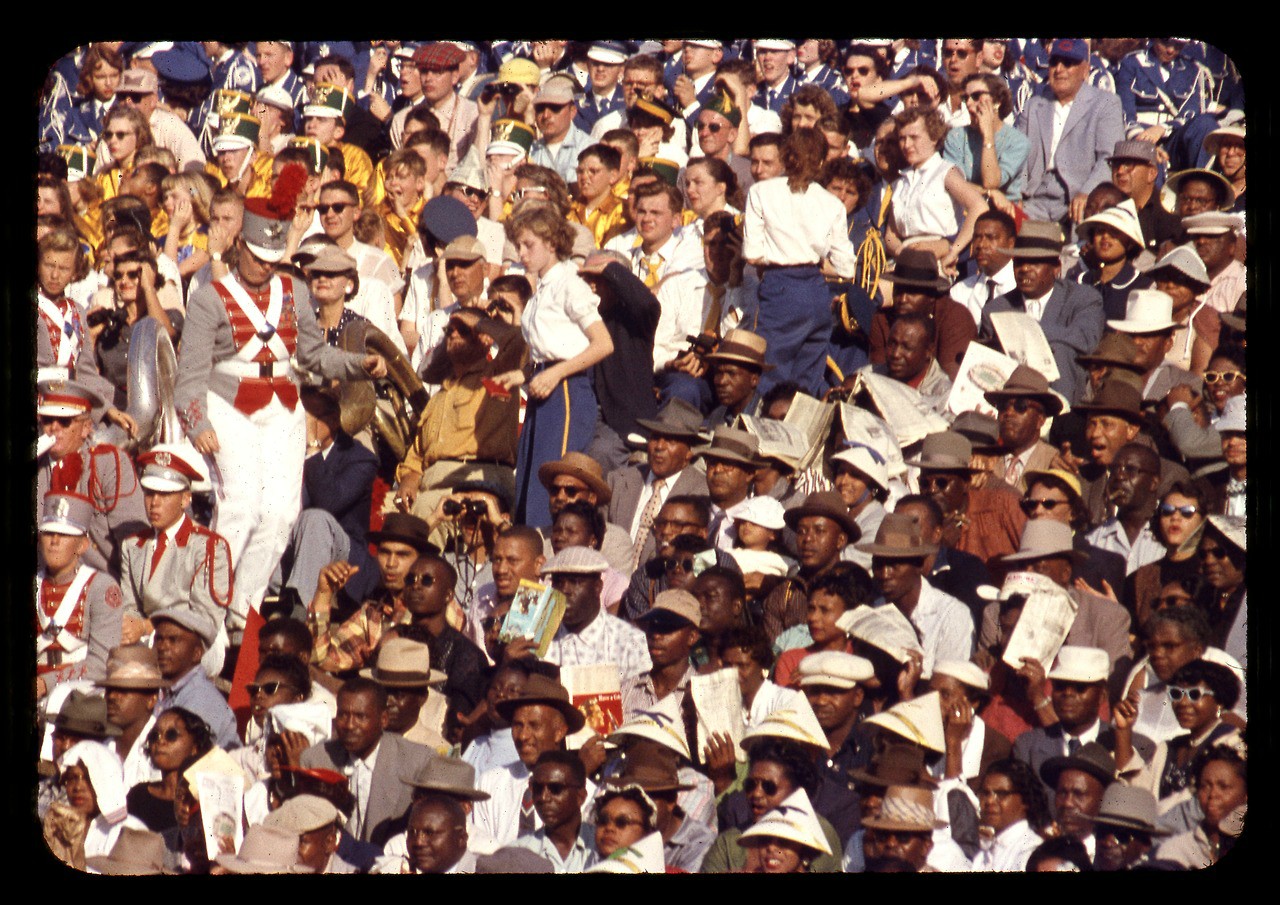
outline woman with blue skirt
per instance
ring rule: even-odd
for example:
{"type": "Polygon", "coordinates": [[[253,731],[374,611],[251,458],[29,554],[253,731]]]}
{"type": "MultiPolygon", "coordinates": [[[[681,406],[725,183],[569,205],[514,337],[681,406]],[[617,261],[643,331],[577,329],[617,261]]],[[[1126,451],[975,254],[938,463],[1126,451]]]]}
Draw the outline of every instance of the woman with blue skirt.
{"type": "Polygon", "coordinates": [[[527,383],[528,403],[520,439],[516,472],[515,523],[548,528],[551,524],[548,493],[536,477],[541,463],[559,460],[568,451],[584,451],[595,434],[598,404],[591,384],[590,369],[613,352],[612,342],[598,311],[599,299],[579,276],[569,257],[573,243],[572,227],[549,205],[539,205],[523,209],[506,226],[528,278],[537,285],[521,316],[522,332],[530,353],[527,371],[513,371],[499,376],[496,381],[509,390],[527,383]]]}
{"type": "Polygon", "coordinates": [[[848,235],[844,205],[817,182],[827,151],[826,140],[818,130],[803,128],[794,130],[782,144],[782,160],[787,174],[755,183],[748,193],[744,221],[744,258],[760,272],[758,333],[767,340],[766,360],[776,368],[762,375],[759,391],[763,394],[776,383],[793,380],[807,393],[820,397],[825,390],[824,371],[832,325],[832,301],[823,272],[846,279],[854,275],[856,257],[848,235]]]}

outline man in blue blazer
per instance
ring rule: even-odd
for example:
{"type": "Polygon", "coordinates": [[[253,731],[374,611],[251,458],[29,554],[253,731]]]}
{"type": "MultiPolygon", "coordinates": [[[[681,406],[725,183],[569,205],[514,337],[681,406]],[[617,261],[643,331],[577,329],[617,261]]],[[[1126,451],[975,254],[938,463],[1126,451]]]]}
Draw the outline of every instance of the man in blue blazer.
{"type": "Polygon", "coordinates": [[[983,309],[978,341],[987,342],[997,337],[991,319],[992,313],[1012,311],[1024,312],[1037,320],[1054,356],[1060,376],[1049,385],[1065,397],[1072,406],[1079,402],[1087,384],[1087,375],[1075,357],[1091,352],[1103,335],[1105,319],[1102,297],[1096,288],[1062,280],[1060,257],[1064,241],[1062,230],[1057,223],[1029,220],[1024,223],[1010,254],[1014,265],[1015,289],[986,303],[983,309]]]}
{"type": "Polygon", "coordinates": [[[1058,38],[1049,50],[1049,93],[1031,97],[1017,119],[1016,127],[1032,141],[1026,164],[1027,185],[1023,202],[1026,213],[1034,219],[1079,222],[1083,217],[1086,196],[1092,189],[1111,178],[1107,157],[1124,135],[1124,115],[1119,97],[1086,84],[1090,72],[1089,51],[1082,38],[1058,38]],[[1055,119],[1062,121],[1055,129],[1055,119]]]}

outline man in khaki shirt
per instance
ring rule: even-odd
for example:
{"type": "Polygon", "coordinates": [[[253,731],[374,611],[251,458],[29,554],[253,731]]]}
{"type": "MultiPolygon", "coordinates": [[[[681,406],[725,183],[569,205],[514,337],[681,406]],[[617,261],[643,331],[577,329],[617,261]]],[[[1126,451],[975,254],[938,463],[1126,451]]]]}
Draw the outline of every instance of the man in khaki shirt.
{"type": "Polygon", "coordinates": [[[518,367],[525,347],[518,329],[486,319],[478,309],[461,308],[450,315],[444,340],[425,368],[424,380],[441,385],[424,410],[417,437],[397,470],[397,485],[391,499],[393,507],[428,518],[448,489],[461,480],[488,480],[513,495],[519,401],[519,394],[495,395],[486,385],[496,373],[518,367]]]}

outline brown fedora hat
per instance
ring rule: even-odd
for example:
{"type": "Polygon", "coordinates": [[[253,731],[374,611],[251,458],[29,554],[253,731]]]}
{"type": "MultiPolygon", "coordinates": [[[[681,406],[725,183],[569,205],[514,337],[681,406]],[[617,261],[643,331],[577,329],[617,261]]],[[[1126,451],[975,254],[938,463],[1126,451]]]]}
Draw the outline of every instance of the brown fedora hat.
{"type": "Polygon", "coordinates": [[[821,491],[808,494],[803,505],[787,510],[784,514],[784,521],[792,530],[796,530],[800,519],[807,516],[822,516],[835,521],[848,536],[848,543],[854,543],[861,538],[861,530],[850,514],[841,494],[836,491],[821,491]]]}
{"type": "Polygon", "coordinates": [[[726,460],[750,467],[758,467],[766,463],[759,456],[758,439],[747,431],[720,426],[715,429],[711,443],[697,448],[693,452],[697,456],[726,460]]]}
{"type": "Polygon", "coordinates": [[[923,542],[918,522],[913,518],[901,513],[890,513],[885,516],[878,529],[874,542],[856,545],[856,549],[883,558],[910,559],[923,558],[937,552],[938,546],[923,542]]]}
{"type": "Polygon", "coordinates": [[[381,530],[369,532],[367,536],[370,541],[376,544],[388,541],[403,543],[412,547],[421,554],[430,553],[439,554],[439,549],[429,541],[430,528],[422,518],[406,513],[394,512],[386,515],[381,530]]]}
{"type": "Polygon", "coordinates": [[[1050,391],[1047,378],[1038,371],[1020,363],[1001,388],[984,394],[987,401],[1000,410],[1007,399],[1021,397],[1041,402],[1047,416],[1054,417],[1062,411],[1062,401],[1050,391]]]}
{"type": "Polygon", "coordinates": [[[1138,355],[1138,349],[1132,337],[1127,334],[1113,331],[1104,334],[1097,347],[1089,354],[1076,356],[1076,362],[1086,367],[1093,364],[1106,365],[1128,369],[1136,372],[1141,369],[1134,363],[1138,355]]]}
{"type": "Polygon", "coordinates": [[[550,707],[560,712],[565,719],[570,733],[579,731],[585,724],[585,717],[571,702],[567,689],[557,680],[538,674],[532,674],[526,682],[524,689],[519,697],[508,699],[495,705],[499,714],[508,721],[512,720],[516,709],[523,706],[534,704],[550,707]]]}
{"type": "Polygon", "coordinates": [[[978,474],[983,470],[970,467],[972,452],[972,444],[968,438],[952,429],[928,435],[924,438],[920,459],[905,462],[906,465],[917,467],[923,470],[960,471],[970,474],[978,474]]]}
{"type": "Polygon", "coordinates": [[[583,453],[572,451],[567,453],[558,461],[546,462],[539,467],[538,479],[549,492],[555,475],[567,475],[585,483],[596,496],[598,505],[605,505],[611,500],[611,490],[605,481],[600,463],[583,453]]]}
{"type": "Polygon", "coordinates": [[[442,792],[449,795],[471,801],[481,801],[490,799],[490,794],[477,789],[475,785],[476,774],[473,765],[456,758],[440,756],[432,758],[415,773],[401,774],[401,781],[414,788],[442,792]]]}
{"type": "Polygon", "coordinates": [[[725,361],[752,366],[765,370],[772,370],[774,366],[765,362],[767,343],[765,339],[757,334],[744,329],[735,329],[729,331],[720,342],[715,352],[705,355],[704,359],[710,362],[725,361]]]}
{"type": "Polygon", "coordinates": [[[932,252],[922,249],[909,247],[903,249],[897,257],[892,270],[882,273],[881,280],[901,287],[930,290],[938,294],[944,293],[951,288],[951,281],[941,275],[936,257],[932,252]]]}
{"type": "Polygon", "coordinates": [[[1111,414],[1139,425],[1146,424],[1142,409],[1142,390],[1128,381],[1110,375],[1102,384],[1093,402],[1077,405],[1075,410],[1091,414],[1111,414]]]}
{"type": "Polygon", "coordinates": [[[625,765],[621,773],[605,781],[606,785],[612,789],[620,789],[629,786],[637,786],[646,792],[688,791],[694,786],[679,782],[675,759],[668,760],[655,757],[636,759],[629,753],[625,765]]]}
{"type": "Polygon", "coordinates": [[[673,397],[658,414],[656,419],[636,419],[636,423],[654,435],[691,440],[705,440],[706,432],[703,427],[703,418],[699,410],[681,398],[673,397]]]}
{"type": "Polygon", "coordinates": [[[159,669],[157,657],[154,650],[142,644],[135,644],[117,647],[111,650],[107,661],[105,678],[96,683],[97,687],[136,690],[156,690],[168,687],[170,683],[164,679],[159,669]]]}
{"type": "Polygon", "coordinates": [[[1026,220],[1017,236],[1013,249],[1007,253],[1014,259],[1032,260],[1059,261],[1065,241],[1061,227],[1055,222],[1026,220]]]}
{"type": "Polygon", "coordinates": [[[871,762],[866,767],[851,769],[846,774],[854,781],[882,787],[911,785],[936,788],[938,783],[930,774],[924,763],[925,750],[918,745],[902,743],[889,743],[883,750],[872,756],[871,762]]]}

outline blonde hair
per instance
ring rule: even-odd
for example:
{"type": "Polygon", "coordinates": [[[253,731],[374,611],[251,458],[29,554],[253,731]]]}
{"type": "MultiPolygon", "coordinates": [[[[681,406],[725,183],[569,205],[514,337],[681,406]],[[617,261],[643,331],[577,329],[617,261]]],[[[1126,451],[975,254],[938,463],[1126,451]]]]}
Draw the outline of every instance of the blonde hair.
{"type": "Polygon", "coordinates": [[[171,192],[185,192],[190,197],[195,222],[190,225],[189,232],[199,226],[207,226],[209,222],[212,191],[208,183],[199,174],[184,172],[164,177],[161,184],[162,193],[165,197],[171,192]]]}

